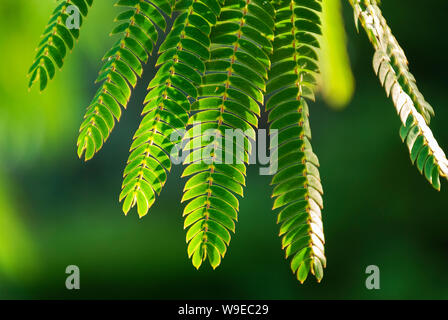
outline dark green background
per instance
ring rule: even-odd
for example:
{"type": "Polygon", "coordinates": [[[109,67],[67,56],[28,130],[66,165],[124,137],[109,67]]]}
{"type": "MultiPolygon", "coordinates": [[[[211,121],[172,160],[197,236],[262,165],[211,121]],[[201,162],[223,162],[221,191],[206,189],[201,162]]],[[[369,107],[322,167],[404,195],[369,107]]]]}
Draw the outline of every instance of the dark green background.
{"type": "MultiPolygon", "coordinates": [[[[39,38],[54,4],[51,0],[1,0],[0,5],[0,208],[0,298],[89,298],[194,299],[198,298],[259,299],[313,299],[317,298],[356,299],[448,298],[448,236],[447,183],[443,181],[442,192],[435,192],[411,164],[406,147],[401,143],[398,133],[400,123],[392,103],[386,97],[371,67],[372,50],[363,31],[357,36],[348,2],[344,1],[348,43],[357,89],[352,103],[342,113],[331,110],[320,100],[310,105],[314,149],[320,159],[325,196],[324,223],[328,264],[323,281],[319,285],[312,277],[302,286],[296,281],[282,252],[270,196],[269,177],[259,175],[256,165],[249,169],[245,196],[240,205],[240,218],[228,252],[220,267],[215,272],[207,265],[196,271],[187,257],[180,200],[184,181],[180,179],[181,167],[175,167],[162,194],[147,217],[139,221],[135,212],[126,217],[122,214],[118,198],[131,139],[138,125],[146,87],[154,70],[149,66],[118,126],[105,146],[95,159],[86,164],[77,159],[75,146],[78,128],[84,111],[95,91],[94,83],[102,56],[115,40],[108,37],[116,11],[111,0],[98,0],[81,32],[81,40],[66,61],[66,65],[44,93],[27,92],[25,76],[39,38]],[[72,263],[81,268],[81,291],[65,290],[65,267],[72,263]],[[381,289],[370,291],[365,288],[366,266],[374,264],[381,269],[381,289]]],[[[448,133],[444,125],[448,120],[447,86],[446,1],[429,2],[385,0],[382,8],[395,34],[407,53],[412,70],[423,92],[436,111],[432,127],[442,147],[448,147],[448,133]]]]}

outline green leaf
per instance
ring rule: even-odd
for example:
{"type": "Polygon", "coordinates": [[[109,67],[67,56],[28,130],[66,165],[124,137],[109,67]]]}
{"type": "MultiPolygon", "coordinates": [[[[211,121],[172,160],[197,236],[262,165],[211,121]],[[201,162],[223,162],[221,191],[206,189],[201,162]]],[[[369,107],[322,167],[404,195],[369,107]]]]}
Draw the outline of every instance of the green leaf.
{"type": "Polygon", "coordinates": [[[66,21],[68,17],[66,10],[68,6],[73,5],[77,7],[84,16],[87,16],[89,7],[94,2],[90,0],[86,3],[85,0],[78,0],[72,1],[64,0],[59,3],[53,12],[42,36],[42,39],[38,46],[36,55],[28,73],[29,79],[29,89],[38,81],[41,92],[47,87],[48,81],[55,76],[55,64],[59,68],[63,68],[63,60],[66,55],[67,49],[72,50],[74,46],[74,38],[77,38],[79,31],[69,30],[66,25],[66,21]],[[40,71],[36,71],[39,65],[40,71]]]}
{"type": "Polygon", "coordinates": [[[438,179],[433,182],[433,170],[437,170],[434,176],[448,177],[448,161],[445,154],[434,137],[429,126],[430,117],[434,114],[432,107],[427,103],[417,87],[415,79],[409,70],[407,58],[393,35],[376,2],[369,0],[362,4],[357,0],[350,0],[355,12],[355,18],[360,21],[376,51],[373,60],[374,69],[381,83],[385,88],[387,95],[390,95],[402,123],[400,134],[401,139],[406,142],[410,153],[411,161],[417,163],[417,168],[436,189],[440,190],[440,183],[438,179]]]}
{"type": "MultiPolygon", "coordinates": [[[[166,181],[167,173],[171,168],[170,155],[180,141],[182,130],[186,128],[189,116],[191,98],[196,98],[198,94],[196,86],[201,83],[205,59],[209,58],[209,34],[202,28],[196,28],[195,19],[211,19],[210,12],[207,8],[207,1],[200,4],[191,2],[183,4],[178,4],[179,7],[186,6],[184,12],[177,17],[170,32],[160,47],[160,56],[157,63],[160,67],[148,87],[148,93],[144,101],[145,105],[143,112],[144,117],[139,128],[135,134],[128,163],[125,169],[122,190],[122,194],[134,183],[147,183],[149,187],[159,193],[166,181]],[[139,170],[143,172],[144,170],[157,171],[158,179],[148,179],[142,174],[134,174],[139,170]]],[[[203,255],[207,255],[207,251],[196,253],[204,246],[194,245],[194,254],[190,246],[189,256],[193,255],[194,266],[199,267],[204,259],[203,255]]],[[[125,26],[143,45],[147,39],[145,35],[131,26],[125,26]]],[[[151,28],[143,27],[149,23],[140,17],[135,17],[138,24],[147,32],[152,33],[151,28]]],[[[156,196],[152,195],[149,205],[138,210],[140,216],[145,215],[153,203],[156,196]]],[[[192,199],[201,195],[202,188],[189,192],[188,199],[192,199]]],[[[167,13],[166,7],[163,1],[153,2],[159,8],[167,13]]],[[[143,5],[145,14],[150,15],[154,10],[150,6],[143,5]]],[[[199,208],[200,204],[193,203],[190,207],[191,212],[199,208]]],[[[141,54],[134,48],[129,49],[141,59],[141,54]]],[[[152,21],[161,20],[161,15],[153,16],[152,21]]],[[[232,206],[228,204],[226,211],[232,210],[232,206]]],[[[147,42],[146,51],[152,49],[147,42]]],[[[157,26],[163,29],[167,24],[157,26]]]]}
{"type": "Polygon", "coordinates": [[[266,87],[266,94],[269,98],[266,104],[270,133],[277,138],[278,146],[271,146],[271,154],[276,151],[277,159],[272,165],[277,169],[271,183],[275,185],[272,195],[274,199],[273,209],[282,208],[277,216],[277,223],[281,223],[280,234],[287,259],[292,255],[291,268],[301,283],[305,281],[311,271],[320,283],[323,276],[323,265],[320,260],[324,258],[324,239],[321,215],[323,204],[322,196],[323,192],[318,170],[319,162],[311,147],[311,133],[308,120],[309,112],[305,98],[314,99],[315,78],[319,71],[316,52],[311,47],[318,47],[315,36],[321,33],[320,19],[321,13],[320,1],[308,1],[293,3],[294,7],[290,8],[291,2],[284,1],[274,4],[277,10],[274,46],[270,62],[276,63],[269,72],[269,80],[266,87]],[[319,251],[319,257],[313,253],[319,251]]]}
{"type": "MultiPolygon", "coordinates": [[[[115,122],[111,119],[110,113],[119,121],[121,114],[121,107],[126,108],[132,93],[132,88],[136,86],[138,78],[142,74],[143,64],[148,58],[158,37],[157,27],[163,29],[167,26],[163,16],[153,4],[136,0],[118,0],[116,5],[131,8],[118,15],[117,19],[120,23],[112,32],[112,34],[119,34],[121,38],[104,57],[105,62],[99,73],[97,80],[101,85],[87,110],[80,131],[80,137],[86,135],[87,132],[95,132],[99,130],[102,134],[101,144],[97,136],[94,153],[98,152],[114,128],[115,122]],[[90,121],[93,115],[98,115],[100,111],[106,115],[108,130],[105,130],[103,121],[90,121]],[[98,109],[98,104],[104,107],[98,109]]],[[[162,11],[171,12],[171,3],[160,0],[152,2],[156,5],[160,3],[162,11]]],[[[87,144],[83,143],[82,139],[78,139],[78,153],[81,157],[87,144]]],[[[145,206],[139,205],[139,215],[143,215],[145,206]]],[[[67,42],[67,34],[62,34],[63,39],[67,42]]],[[[153,202],[148,201],[148,209],[153,202]]],[[[51,55],[51,45],[49,49],[51,55]]]]}

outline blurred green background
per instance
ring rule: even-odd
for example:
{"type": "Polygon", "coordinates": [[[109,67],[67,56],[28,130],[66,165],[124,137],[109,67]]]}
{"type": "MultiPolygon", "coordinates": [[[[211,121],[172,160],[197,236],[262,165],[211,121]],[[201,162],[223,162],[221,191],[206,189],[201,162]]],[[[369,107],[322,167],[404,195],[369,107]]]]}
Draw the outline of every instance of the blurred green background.
{"type": "MultiPolygon", "coordinates": [[[[122,214],[118,198],[131,139],[138,125],[146,87],[154,71],[150,65],[118,127],[95,159],[86,164],[77,159],[75,146],[78,128],[84,111],[95,91],[94,81],[101,65],[100,59],[115,40],[108,37],[117,9],[111,6],[113,0],[100,0],[96,2],[81,32],[81,40],[45,92],[27,91],[27,70],[32,61],[37,43],[55,3],[51,0],[1,0],[0,5],[0,198],[0,298],[5,299],[78,299],[82,298],[201,299],[221,298],[232,299],[387,299],[448,298],[448,186],[445,180],[441,192],[435,192],[411,164],[406,147],[401,142],[398,134],[399,120],[373,73],[371,65],[372,50],[364,34],[357,35],[349,5],[344,1],[344,12],[350,57],[356,81],[356,93],[350,105],[343,112],[330,109],[320,100],[310,106],[314,148],[320,159],[325,195],[324,223],[328,264],[323,282],[318,285],[312,277],[302,286],[296,281],[282,252],[270,196],[269,177],[258,175],[258,167],[249,168],[246,193],[241,205],[239,222],[229,250],[221,266],[214,272],[208,265],[197,272],[187,257],[180,200],[184,181],[180,180],[181,167],[175,167],[162,194],[148,216],[139,221],[135,212],[127,218],[122,214]],[[81,291],[68,291],[65,287],[65,268],[73,263],[81,269],[81,291]],[[381,269],[381,289],[369,291],[365,288],[366,266],[374,264],[381,269]]],[[[442,147],[448,148],[448,131],[443,124],[448,122],[446,43],[446,1],[438,1],[436,6],[422,6],[419,0],[383,1],[383,11],[398,39],[408,54],[412,70],[423,92],[437,113],[431,125],[442,147]]]]}

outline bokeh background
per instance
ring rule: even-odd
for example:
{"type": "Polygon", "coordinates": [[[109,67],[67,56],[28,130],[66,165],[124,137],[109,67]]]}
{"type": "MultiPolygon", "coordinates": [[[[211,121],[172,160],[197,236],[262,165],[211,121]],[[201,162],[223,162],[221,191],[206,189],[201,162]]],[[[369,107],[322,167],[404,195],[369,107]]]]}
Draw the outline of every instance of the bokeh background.
{"type": "MultiPolygon", "coordinates": [[[[411,164],[406,147],[401,142],[398,134],[399,120],[373,73],[371,62],[373,51],[364,33],[357,35],[348,2],[343,4],[350,58],[356,80],[356,92],[352,101],[344,111],[333,111],[320,99],[310,107],[314,149],[320,158],[325,195],[324,222],[328,263],[323,282],[319,285],[312,277],[302,286],[295,280],[281,250],[275,216],[271,211],[269,177],[259,175],[257,166],[250,166],[245,197],[242,201],[239,222],[229,250],[221,266],[214,272],[208,265],[197,272],[187,257],[180,200],[184,181],[180,179],[181,167],[175,167],[162,194],[148,216],[140,221],[135,212],[126,218],[122,213],[118,198],[131,138],[138,125],[146,87],[155,71],[150,64],[118,126],[101,152],[86,165],[77,159],[75,146],[78,128],[84,111],[95,91],[94,81],[101,65],[100,59],[115,40],[108,37],[117,11],[112,0],[97,0],[81,32],[81,40],[44,93],[28,92],[26,74],[42,31],[55,4],[54,0],[1,0],[0,5],[0,198],[0,298],[5,299],[92,299],[115,298],[162,299],[420,299],[448,299],[448,185],[444,180],[441,192],[434,191],[411,164]],[[81,291],[68,291],[65,287],[65,268],[73,263],[81,269],[81,291]],[[374,264],[381,269],[381,289],[370,291],[365,288],[366,266],[374,264]]],[[[448,115],[446,17],[447,1],[437,1],[437,5],[422,6],[419,0],[383,1],[383,12],[408,55],[411,67],[423,92],[437,113],[431,125],[442,147],[448,148],[448,115]]]]}

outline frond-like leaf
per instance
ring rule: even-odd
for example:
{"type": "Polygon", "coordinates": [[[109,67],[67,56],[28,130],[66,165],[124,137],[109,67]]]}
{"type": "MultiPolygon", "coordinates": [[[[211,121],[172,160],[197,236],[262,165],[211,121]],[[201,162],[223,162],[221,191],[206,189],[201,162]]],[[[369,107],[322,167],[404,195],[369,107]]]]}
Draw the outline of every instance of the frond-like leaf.
{"type": "Polygon", "coordinates": [[[440,191],[440,177],[448,177],[448,161],[445,154],[436,141],[428,125],[429,119],[432,109],[418,90],[413,77],[408,71],[406,57],[393,36],[382,15],[380,10],[374,1],[367,0],[365,1],[351,1],[355,11],[356,18],[360,20],[376,50],[373,61],[374,69],[386,91],[387,95],[391,97],[402,122],[400,133],[401,138],[407,145],[409,149],[412,163],[416,164],[419,170],[436,189],[440,191]]]}
{"type": "Polygon", "coordinates": [[[350,0],[354,10],[356,24],[359,20],[366,31],[370,41],[376,50],[381,50],[387,58],[394,73],[403,90],[411,99],[415,107],[429,125],[431,116],[434,116],[434,111],[430,104],[426,101],[424,97],[417,87],[415,77],[409,72],[408,62],[405,53],[392,33],[375,0],[350,0]]]}
{"type": "Polygon", "coordinates": [[[176,9],[182,12],[175,21],[172,29],[159,50],[160,56],[157,63],[160,68],[148,87],[149,92],[145,100],[144,117],[134,137],[134,141],[130,149],[131,153],[125,169],[120,201],[124,200],[123,205],[123,210],[126,215],[132,207],[136,205],[140,217],[146,215],[165,183],[172,164],[170,157],[173,150],[180,142],[187,125],[190,109],[190,100],[197,98],[197,88],[200,84],[205,68],[205,63],[210,57],[210,25],[214,25],[220,10],[220,4],[215,0],[182,0],[176,4],[176,9]]]}
{"type": "Polygon", "coordinates": [[[89,8],[92,4],[94,0],[68,0],[60,2],[54,10],[48,23],[41,37],[42,38],[36,50],[37,52],[33,63],[28,72],[29,80],[29,89],[37,82],[39,82],[40,91],[43,91],[47,86],[49,80],[53,79],[57,68],[61,69],[64,63],[64,59],[69,51],[73,49],[75,41],[79,38],[79,29],[82,23],[82,16],[86,17],[88,13],[89,8]],[[79,26],[71,26],[69,19],[72,14],[79,15],[79,26]],[[75,12],[71,9],[78,10],[75,12]]]}
{"type": "Polygon", "coordinates": [[[230,240],[230,231],[234,231],[234,223],[238,214],[238,201],[235,195],[243,196],[243,187],[245,183],[246,165],[250,151],[251,140],[255,140],[254,128],[258,126],[259,104],[263,103],[263,94],[272,44],[274,21],[274,9],[269,2],[261,0],[226,0],[216,25],[211,33],[212,47],[210,60],[206,64],[206,71],[199,92],[199,98],[192,106],[192,114],[188,123],[193,126],[185,136],[188,140],[184,150],[190,154],[184,162],[188,165],[182,175],[189,178],[184,189],[183,201],[189,201],[184,209],[185,223],[187,230],[188,254],[197,269],[207,258],[214,269],[219,265],[227,250],[230,240]]]}
{"type": "Polygon", "coordinates": [[[321,281],[326,263],[324,252],[324,238],[321,211],[323,207],[322,196],[323,192],[318,169],[319,162],[310,145],[311,134],[308,117],[309,113],[305,98],[314,99],[315,78],[319,71],[317,63],[319,44],[321,33],[321,15],[322,9],[320,0],[299,1],[291,0],[283,0],[276,2],[276,16],[274,50],[271,60],[272,62],[267,89],[268,98],[266,104],[271,135],[276,135],[278,144],[271,147],[271,156],[277,154],[277,162],[273,166],[277,171],[272,180],[275,187],[273,193],[275,199],[273,209],[282,208],[278,215],[277,221],[281,226],[282,246],[286,253],[286,258],[292,257],[291,267],[300,282],[304,282],[310,271],[321,281]]]}
{"type": "Polygon", "coordinates": [[[102,147],[104,143],[108,138],[115,125],[115,120],[119,121],[122,111],[120,106],[126,108],[132,91],[143,71],[143,65],[148,59],[158,38],[158,32],[157,27],[163,30],[167,27],[164,14],[171,15],[172,7],[171,0],[154,0],[150,2],[143,0],[118,0],[116,5],[128,8],[117,16],[118,26],[112,31],[111,35],[121,35],[119,39],[112,48],[103,58],[105,62],[99,73],[97,81],[102,83],[88,108],[81,126],[77,144],[78,148],[78,155],[81,159],[83,155],[86,161],[92,158],[102,147]]]}

